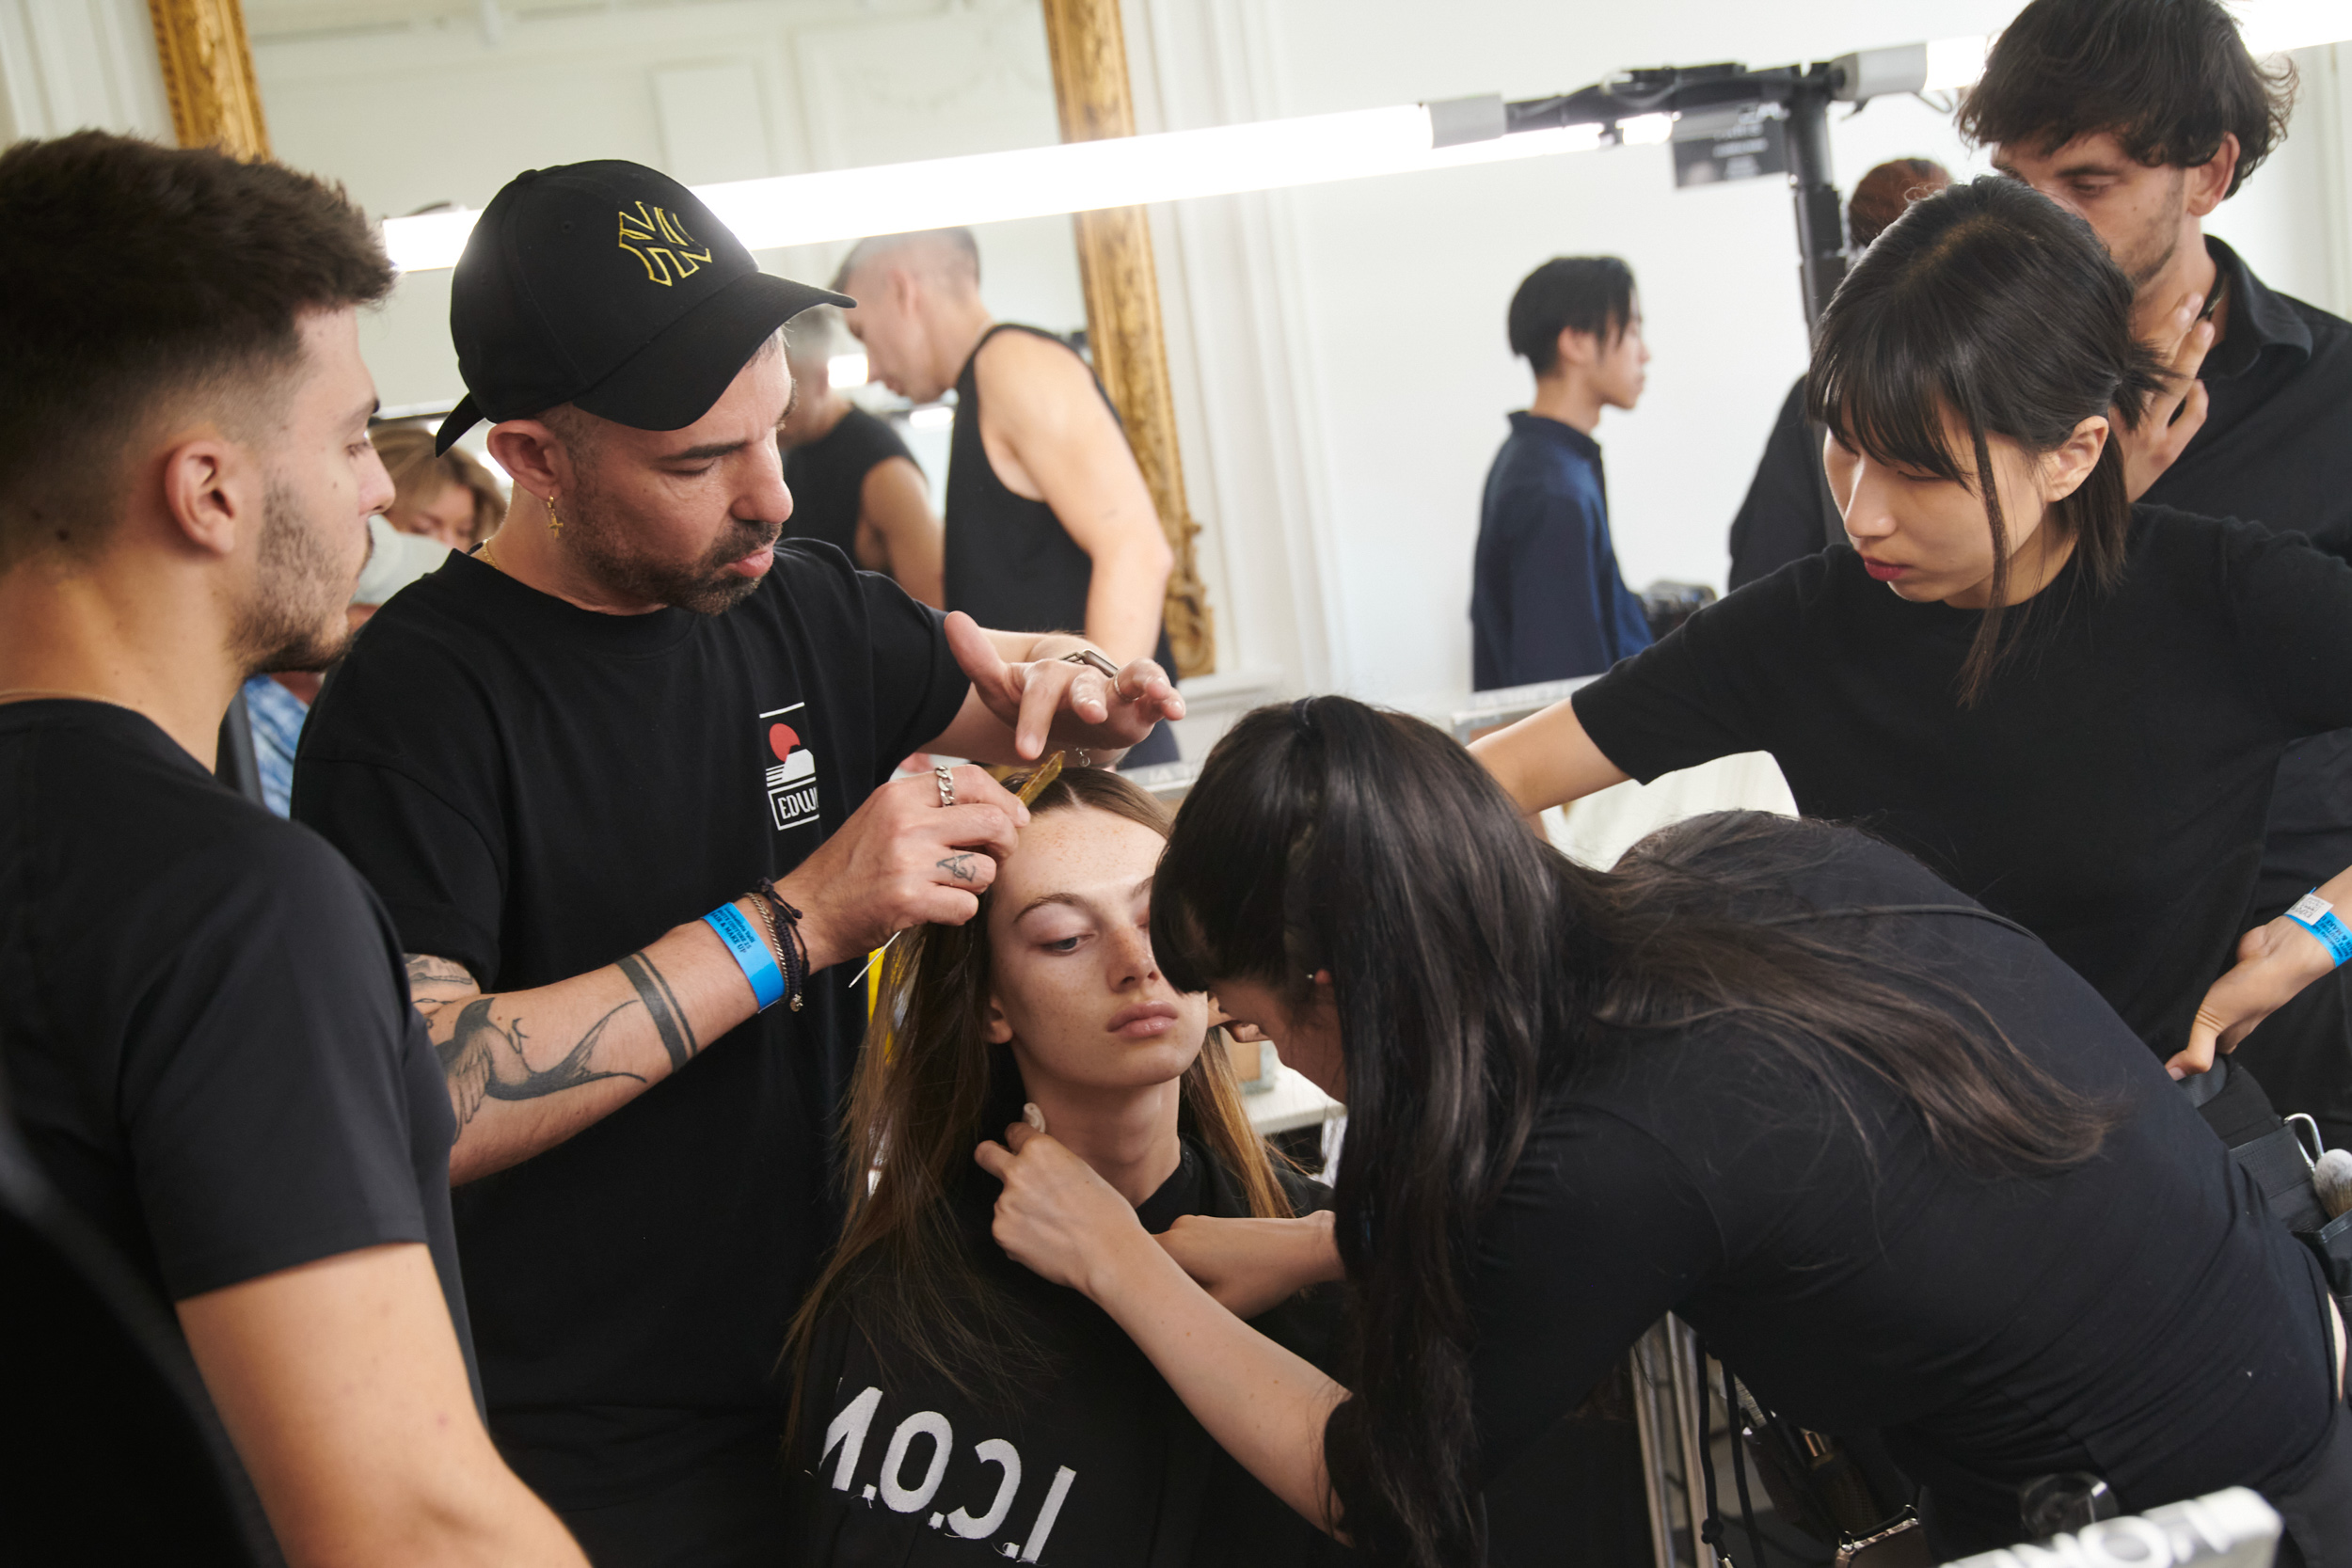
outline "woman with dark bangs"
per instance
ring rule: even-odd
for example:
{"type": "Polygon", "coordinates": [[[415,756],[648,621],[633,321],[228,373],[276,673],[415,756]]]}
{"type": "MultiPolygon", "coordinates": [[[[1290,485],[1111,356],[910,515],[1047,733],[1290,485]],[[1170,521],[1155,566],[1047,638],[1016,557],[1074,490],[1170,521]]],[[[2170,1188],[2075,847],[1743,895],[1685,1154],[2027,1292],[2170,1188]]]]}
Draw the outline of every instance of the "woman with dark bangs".
{"type": "Polygon", "coordinates": [[[1220,740],[1185,803],[1154,879],[1152,935],[1167,974],[1282,1040],[1285,1058],[1350,1107],[1332,1227],[1206,1227],[1173,1254],[1144,1232],[1129,1205],[1055,1137],[1016,1122],[978,1155],[1005,1182],[993,1231],[1011,1257],[1088,1295],[1131,1335],[1211,1433],[1276,1493],[1382,1564],[1456,1568],[1483,1561],[1479,1495],[1665,1311],[1680,1315],[1766,1406],[1815,1432],[1880,1428],[1896,1463],[1919,1483],[1930,1562],[2019,1540],[2022,1491],[2051,1474],[2098,1474],[2132,1512],[2241,1483],[2261,1490],[2285,1517],[2284,1568],[2352,1560],[2352,1418],[2342,1406],[2343,1328],[2318,1269],[2114,1011],[2030,934],[1954,892],[1904,855],[1851,829],[1748,813],[1698,818],[1652,836],[1611,874],[1577,866],[1529,832],[1495,781],[1442,732],[1339,697],[1257,711],[1220,740]],[[1343,1273],[1349,1285],[1348,1360],[1328,1377],[1227,1311],[1343,1273]]]}
{"type": "Polygon", "coordinates": [[[2352,895],[2352,872],[2328,880],[2290,915],[2239,937],[2258,870],[2274,765],[2289,741],[2352,724],[2352,569],[2286,534],[2129,503],[2111,417],[2134,418],[2161,382],[2153,356],[2131,336],[2129,286],[2088,225],[2019,182],[1987,177],[1917,201],[1865,252],[1823,315],[1809,378],[1809,415],[1830,427],[1825,464],[1851,541],[1740,589],[1564,702],[1472,748],[1527,813],[1733,752],[1770,751],[1805,816],[1861,823],[1919,857],[1949,882],[2033,930],[2100,991],[2176,1076],[2231,1142],[2277,1121],[2251,1078],[2207,1069],[2265,1017],[2352,950],[2329,907],[2352,895]]]}
{"type": "MultiPolygon", "coordinates": [[[[794,1323],[788,1354],[798,1372],[789,1458],[796,1496],[796,1565],[1052,1563],[1295,1567],[1345,1556],[1217,1449],[1118,1326],[1082,1297],[1011,1263],[988,1235],[998,1184],[973,1163],[975,1146],[1026,1112],[1079,1157],[1146,1233],[1184,1232],[1202,1216],[1327,1229],[1327,1191],[1275,1161],[1250,1127],[1204,995],[1180,993],[1155,968],[1148,927],[1149,890],[1169,823],[1154,798],[1111,772],[1063,770],[1030,804],[1031,821],[968,924],[910,931],[885,971],[850,1111],[843,1182],[852,1201],[844,1238],[794,1323]]],[[[1256,1327],[1294,1352],[1322,1359],[1338,1306],[1329,1291],[1282,1292],[1261,1303],[1256,1327]]]]}

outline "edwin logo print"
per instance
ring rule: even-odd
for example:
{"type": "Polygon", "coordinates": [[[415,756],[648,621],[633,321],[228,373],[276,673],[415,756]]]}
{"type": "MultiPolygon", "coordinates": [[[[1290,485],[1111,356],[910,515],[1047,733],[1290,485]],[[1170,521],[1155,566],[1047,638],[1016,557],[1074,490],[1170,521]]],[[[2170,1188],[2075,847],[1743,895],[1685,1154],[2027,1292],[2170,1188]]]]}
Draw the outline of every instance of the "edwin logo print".
{"type": "Polygon", "coordinates": [[[767,727],[765,739],[774,764],[766,769],[765,787],[775,828],[780,832],[818,819],[818,792],[814,757],[787,716],[804,713],[804,702],[758,715],[767,727]]]}

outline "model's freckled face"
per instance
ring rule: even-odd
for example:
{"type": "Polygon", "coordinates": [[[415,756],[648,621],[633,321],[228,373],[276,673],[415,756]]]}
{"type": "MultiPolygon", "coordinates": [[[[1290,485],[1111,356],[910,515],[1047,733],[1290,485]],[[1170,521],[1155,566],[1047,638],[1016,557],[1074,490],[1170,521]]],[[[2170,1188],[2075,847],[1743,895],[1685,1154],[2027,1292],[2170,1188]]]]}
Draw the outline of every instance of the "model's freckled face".
{"type": "Polygon", "coordinates": [[[1010,1046],[1033,1094],[1043,1081],[1075,1089],[1131,1089],[1172,1081],[1188,1069],[1201,1048],[1209,1019],[1207,998],[1176,992],[1159,971],[1150,947],[1149,884],[1166,842],[1150,827],[1089,807],[1065,807],[1037,816],[999,871],[987,912],[993,958],[989,1037],[1010,1046]]]}

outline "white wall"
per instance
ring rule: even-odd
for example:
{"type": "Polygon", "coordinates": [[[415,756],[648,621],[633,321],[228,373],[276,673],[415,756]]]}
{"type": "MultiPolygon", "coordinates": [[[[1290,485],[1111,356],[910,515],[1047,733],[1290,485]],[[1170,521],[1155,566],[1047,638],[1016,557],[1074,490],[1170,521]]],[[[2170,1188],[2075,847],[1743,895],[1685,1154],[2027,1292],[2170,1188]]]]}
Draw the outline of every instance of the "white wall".
{"type": "MultiPolygon", "coordinates": [[[[439,201],[479,208],[522,168],[596,158],[628,158],[696,183],[1049,143],[1058,136],[1039,0],[972,0],[942,9],[847,0],[708,0],[708,4],[505,13],[494,30],[470,16],[422,15],[410,25],[299,30],[302,7],[253,8],[256,65],[276,156],[292,166],[341,180],[370,213],[396,216],[439,201]]],[[[388,406],[450,404],[463,391],[447,335],[448,273],[405,277],[386,308],[367,321],[363,344],[388,406]]],[[[984,226],[978,232],[986,291],[999,315],[1065,331],[1084,325],[1085,311],[1067,218],[984,226]]],[[[822,283],[846,246],[764,252],[769,270],[822,283]]]]}
{"type": "MultiPolygon", "coordinates": [[[[1629,261],[1640,281],[1653,361],[1643,405],[1601,423],[1617,548],[1629,580],[1724,581],[1726,533],[1774,412],[1805,357],[1788,193],[1778,179],[1677,192],[1661,145],[1238,198],[1158,212],[1164,273],[1180,272],[1195,347],[1184,363],[1188,464],[1207,453],[1222,517],[1220,601],[1242,614],[1288,612],[1296,634],[1235,638],[1237,653],[1298,679],[1426,709],[1468,686],[1468,596],[1480,488],[1510,408],[1524,406],[1531,383],[1504,342],[1503,311],[1518,279],[1549,255],[1613,251],[1629,261]],[[1263,437],[1216,411],[1237,404],[1266,420],[1263,437]],[[1232,339],[1254,337],[1269,366],[1222,352],[1232,339]],[[1284,591],[1257,594],[1248,579],[1263,572],[1284,591]],[[1269,383],[1288,394],[1289,407],[1267,407],[1269,383]],[[1254,491],[1226,482],[1256,469],[1254,491]]],[[[1503,0],[1446,8],[1442,25],[1412,0],[1130,0],[1130,37],[1163,129],[1499,90],[1513,98],[1580,87],[1620,68],[1735,59],[1759,66],[1829,56],[1853,48],[1998,30],[2015,0],[1820,0],[1801,8],[1692,0],[1617,8],[1503,0]]],[[[2328,165],[2303,114],[2295,138],[2212,226],[2279,286],[2341,309],[2343,159],[2328,165]]],[[[1932,156],[1963,176],[1983,169],[1939,110],[1909,98],[1833,112],[1833,159],[1843,184],[1887,156],[1932,156]]]]}
{"type": "Polygon", "coordinates": [[[155,55],[151,23],[144,0],[0,0],[0,145],[21,138],[54,136],[87,127],[173,140],[173,128],[155,55]]]}

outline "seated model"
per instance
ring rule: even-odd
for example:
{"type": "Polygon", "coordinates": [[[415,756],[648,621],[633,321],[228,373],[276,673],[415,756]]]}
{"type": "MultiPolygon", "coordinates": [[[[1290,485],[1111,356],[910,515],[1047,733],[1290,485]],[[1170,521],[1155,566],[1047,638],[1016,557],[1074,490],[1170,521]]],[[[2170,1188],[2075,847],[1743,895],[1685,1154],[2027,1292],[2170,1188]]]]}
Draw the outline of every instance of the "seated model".
{"type": "MultiPolygon", "coordinates": [[[[1218,1449],[1116,1323],[1077,1291],[1048,1283],[1006,1258],[989,1233],[999,1184],[974,1163],[973,1149],[1028,1108],[1133,1206],[1147,1231],[1164,1233],[1183,1216],[1285,1219],[1327,1206],[1326,1190],[1275,1162],[1248,1124],[1204,995],[1179,993],[1157,971],[1149,933],[1149,890],[1170,822],[1156,800],[1108,771],[1073,768],[1047,785],[970,924],[912,931],[887,967],[851,1107],[845,1179],[854,1204],[842,1243],[793,1327],[799,1375],[790,1453],[804,1564],[976,1562],[992,1558],[1066,1563],[1301,1564],[1345,1556],[1218,1449]]],[[[1253,1320],[1259,1331],[1320,1364],[1338,1302],[1320,1291],[1293,1297],[1253,1320]]]]}

